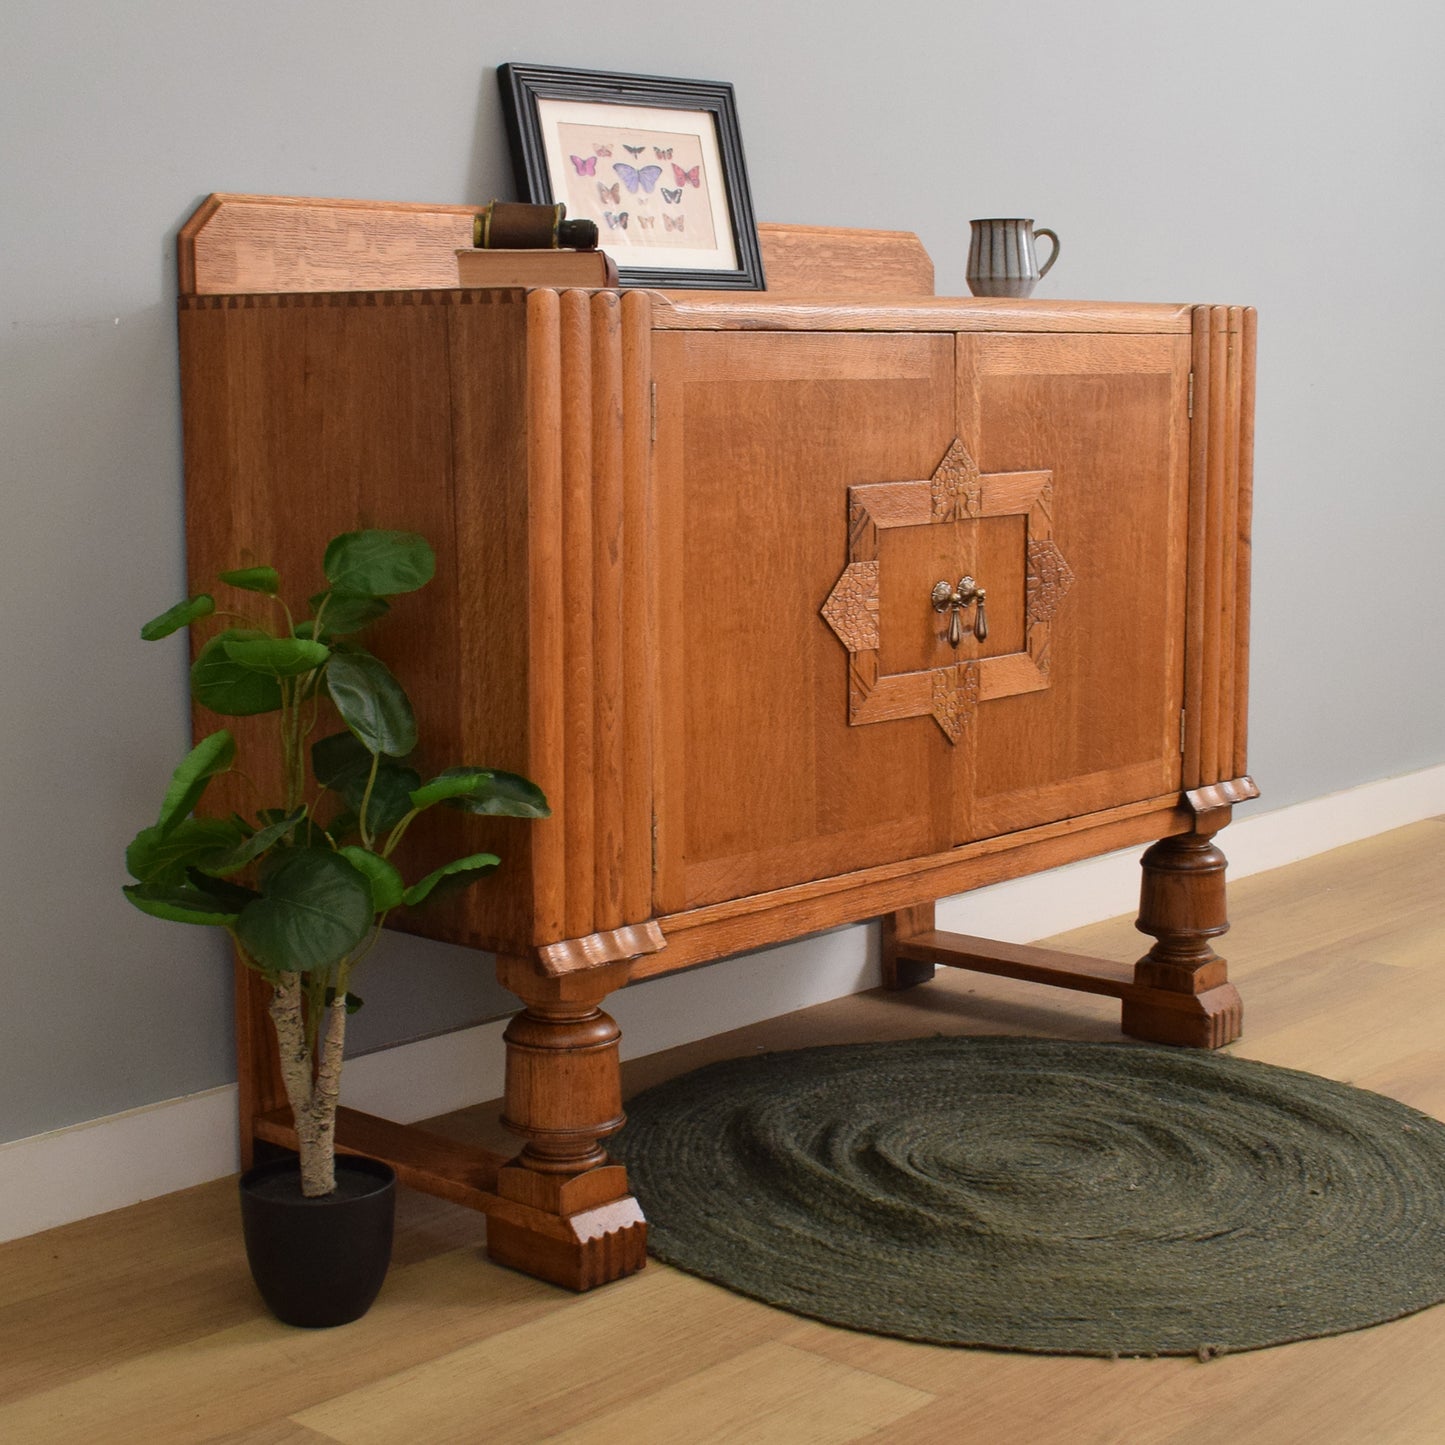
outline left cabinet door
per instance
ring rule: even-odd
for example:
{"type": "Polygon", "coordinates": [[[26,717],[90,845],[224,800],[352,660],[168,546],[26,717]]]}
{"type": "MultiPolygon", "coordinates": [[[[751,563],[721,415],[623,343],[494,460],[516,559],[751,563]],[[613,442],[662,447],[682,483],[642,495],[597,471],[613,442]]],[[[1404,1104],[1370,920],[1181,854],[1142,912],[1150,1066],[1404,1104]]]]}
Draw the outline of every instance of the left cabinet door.
{"type": "MultiPolygon", "coordinates": [[[[912,717],[879,727],[849,725],[848,656],[822,612],[849,554],[849,488],[933,474],[955,435],[955,347],[949,335],[744,332],[660,332],[655,339],[658,658],[656,900],[659,913],[669,913],[938,851],[952,845],[954,771],[946,741],[931,717],[912,717]]],[[[939,556],[938,575],[956,575],[961,559],[939,556]]]]}

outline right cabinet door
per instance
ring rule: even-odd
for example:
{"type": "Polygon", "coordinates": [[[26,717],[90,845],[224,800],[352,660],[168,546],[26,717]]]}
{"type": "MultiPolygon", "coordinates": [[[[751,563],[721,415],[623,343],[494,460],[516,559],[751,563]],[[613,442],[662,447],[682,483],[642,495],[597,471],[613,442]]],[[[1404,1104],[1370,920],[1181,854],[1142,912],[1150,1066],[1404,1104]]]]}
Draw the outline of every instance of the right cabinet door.
{"type": "Polygon", "coordinates": [[[977,584],[986,590],[991,617],[1019,653],[998,653],[982,665],[965,727],[960,728],[955,838],[970,841],[1167,794],[1180,788],[1189,488],[1189,338],[1155,334],[969,334],[957,336],[958,433],[978,474],[973,507],[996,540],[979,554],[977,584]]]}

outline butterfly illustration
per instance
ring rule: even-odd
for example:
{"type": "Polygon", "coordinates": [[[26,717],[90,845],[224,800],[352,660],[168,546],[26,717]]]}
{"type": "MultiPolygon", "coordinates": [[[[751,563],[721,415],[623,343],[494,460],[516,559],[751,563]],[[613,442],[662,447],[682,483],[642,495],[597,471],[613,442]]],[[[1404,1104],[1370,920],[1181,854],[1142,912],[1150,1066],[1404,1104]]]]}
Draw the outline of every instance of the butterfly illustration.
{"type": "Polygon", "coordinates": [[[584,158],[573,154],[570,158],[578,175],[592,176],[596,175],[596,156],[591,156],[584,158]]]}
{"type": "Polygon", "coordinates": [[[700,187],[700,165],[693,167],[689,170],[685,170],[674,162],[673,169],[676,182],[679,187],[689,184],[695,187],[700,187]]]}
{"type": "Polygon", "coordinates": [[[662,173],[661,166],[649,165],[638,170],[625,163],[613,163],[613,169],[621,178],[629,193],[637,192],[639,185],[645,193],[651,193],[662,173]]]}
{"type": "Polygon", "coordinates": [[[681,202],[683,193],[681,188],[674,190],[664,187],[661,193],[666,203],[673,204],[677,204],[681,202]]]}
{"type": "Polygon", "coordinates": [[[639,216],[639,222],[641,227],[649,229],[654,228],[656,223],[656,216],[639,216]]]}
{"type": "Polygon", "coordinates": [[[624,211],[616,214],[611,211],[604,211],[604,217],[609,228],[627,230],[629,221],[629,213],[624,211]]]}
{"type": "Polygon", "coordinates": [[[680,232],[684,230],[686,216],[673,217],[668,215],[664,215],[665,229],[669,231],[675,231],[680,232]]]}
{"type": "Polygon", "coordinates": [[[597,186],[601,201],[615,205],[619,203],[621,187],[619,182],[609,187],[598,181],[597,186]]]}
{"type": "Polygon", "coordinates": [[[671,160],[673,155],[673,147],[662,148],[654,146],[654,151],[655,157],[659,160],[671,160]]]}
{"type": "Polygon", "coordinates": [[[624,144],[623,148],[630,154],[635,157],[640,156],[646,148],[644,145],[634,146],[624,144]]]}
{"type": "Polygon", "coordinates": [[[595,155],[602,157],[611,157],[613,153],[613,148],[609,145],[599,145],[594,147],[595,155]]]}

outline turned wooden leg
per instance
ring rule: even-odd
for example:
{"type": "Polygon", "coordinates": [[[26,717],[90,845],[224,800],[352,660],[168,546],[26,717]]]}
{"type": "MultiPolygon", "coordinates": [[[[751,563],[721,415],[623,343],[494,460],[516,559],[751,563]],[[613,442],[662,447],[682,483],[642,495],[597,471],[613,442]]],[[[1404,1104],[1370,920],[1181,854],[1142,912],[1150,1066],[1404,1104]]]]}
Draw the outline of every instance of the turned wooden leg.
{"type": "Polygon", "coordinates": [[[1153,1042],[1215,1049],[1240,1037],[1243,1011],[1237,990],[1227,980],[1226,962],[1214,952],[1210,941],[1229,930],[1225,896],[1225,856],[1213,842],[1213,833],[1189,833],[1164,838],[1144,853],[1140,912],[1136,927],[1157,939],[1150,952],[1135,965],[1134,988],[1122,1005],[1122,1031],[1153,1042]]]}
{"type": "Polygon", "coordinates": [[[625,962],[553,977],[544,976],[526,959],[498,958],[498,978],[527,1005],[506,1030],[507,1059],[503,1123],[528,1141],[517,1156],[499,1171],[496,1194],[521,1208],[488,1213],[488,1253],[498,1262],[576,1290],[588,1289],[638,1270],[645,1264],[646,1225],[621,1166],[610,1163],[602,1141],[622,1127],[617,1024],[598,1007],[603,996],[626,980],[625,962]]]}
{"type": "Polygon", "coordinates": [[[935,926],[935,904],[931,902],[881,916],[881,957],[883,986],[890,990],[902,990],[931,980],[935,974],[935,964],[899,956],[899,944],[910,938],[933,930],[935,926]]]}

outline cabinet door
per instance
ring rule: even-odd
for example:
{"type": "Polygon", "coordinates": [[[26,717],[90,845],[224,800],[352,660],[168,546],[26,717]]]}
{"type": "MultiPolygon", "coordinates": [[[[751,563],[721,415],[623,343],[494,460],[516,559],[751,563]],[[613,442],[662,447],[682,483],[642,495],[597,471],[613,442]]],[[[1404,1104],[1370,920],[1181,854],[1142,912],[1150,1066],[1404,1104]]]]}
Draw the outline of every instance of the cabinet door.
{"type": "Polygon", "coordinates": [[[1179,788],[1188,466],[1188,338],[1171,336],[715,333],[670,333],[657,337],[658,739],[656,882],[659,912],[672,912],[945,850],[957,844],[1163,795],[1179,788]],[[974,585],[986,593],[986,630],[975,601],[954,608],[974,585]]]}
{"type": "MultiPolygon", "coordinates": [[[[952,335],[883,334],[659,333],[654,344],[657,427],[655,460],[658,554],[657,904],[662,914],[947,848],[954,828],[951,766],[931,721],[921,718],[881,727],[850,726],[846,658],[821,613],[848,549],[850,485],[931,473],[955,431],[955,347],[952,335]]],[[[952,572],[959,560],[948,554],[937,565],[952,572]]]]}
{"type": "Polygon", "coordinates": [[[1048,471],[1050,543],[1025,558],[1026,586],[1021,597],[1009,575],[996,614],[1023,607],[1025,629],[1038,614],[1047,617],[1047,686],[981,701],[973,720],[969,785],[957,817],[959,839],[986,837],[1169,793],[1180,788],[1189,466],[1188,337],[1167,335],[960,335],[958,339],[960,426],[983,476],[1048,471]]]}

